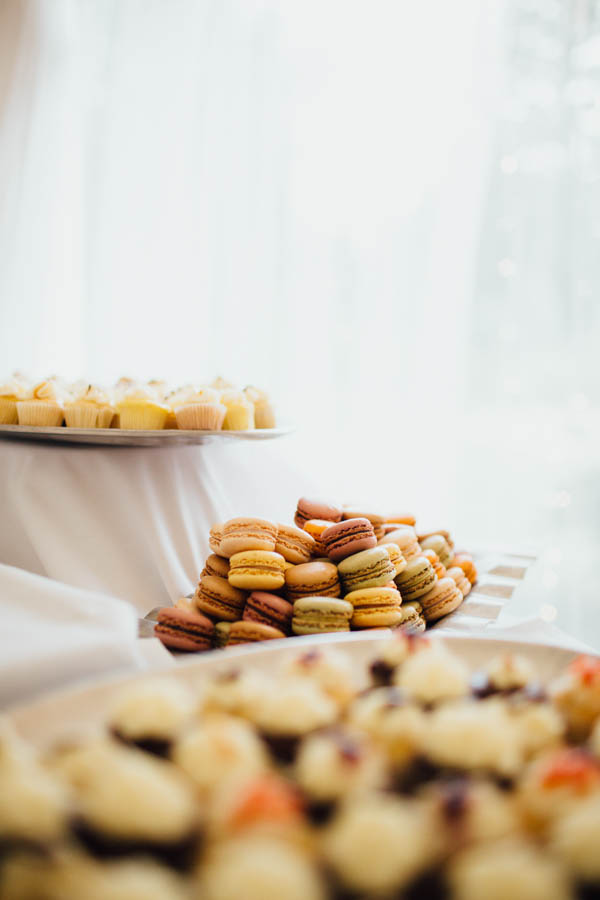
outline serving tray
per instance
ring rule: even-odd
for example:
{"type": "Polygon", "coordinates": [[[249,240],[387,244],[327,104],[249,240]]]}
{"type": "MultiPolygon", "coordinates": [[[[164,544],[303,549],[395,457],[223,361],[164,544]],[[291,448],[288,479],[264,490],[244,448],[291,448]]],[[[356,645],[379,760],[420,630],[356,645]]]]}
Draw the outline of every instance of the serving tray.
{"type": "Polygon", "coordinates": [[[227,440],[260,441],[277,438],[290,434],[294,429],[288,426],[270,429],[257,429],[242,431],[151,430],[99,429],[82,429],[63,427],[35,427],[15,425],[0,425],[0,438],[31,441],[128,447],[158,447],[205,444],[210,442],[227,440]]]}

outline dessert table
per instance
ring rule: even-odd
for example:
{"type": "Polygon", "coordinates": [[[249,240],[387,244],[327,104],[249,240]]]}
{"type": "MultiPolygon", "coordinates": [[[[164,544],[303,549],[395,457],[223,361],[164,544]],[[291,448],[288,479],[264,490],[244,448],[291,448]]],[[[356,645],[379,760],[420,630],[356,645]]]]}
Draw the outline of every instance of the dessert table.
{"type": "Polygon", "coordinates": [[[245,512],[286,522],[299,494],[315,487],[288,460],[284,449],[287,438],[272,442],[222,438],[208,443],[189,446],[101,446],[0,439],[0,562],[77,587],[106,594],[132,603],[140,615],[193,591],[208,550],[208,532],[211,524],[245,512]]]}

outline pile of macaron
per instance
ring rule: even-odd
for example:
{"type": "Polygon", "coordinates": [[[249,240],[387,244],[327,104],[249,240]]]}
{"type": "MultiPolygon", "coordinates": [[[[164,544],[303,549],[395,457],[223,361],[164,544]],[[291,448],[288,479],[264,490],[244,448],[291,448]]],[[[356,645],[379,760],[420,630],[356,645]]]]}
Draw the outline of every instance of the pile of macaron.
{"type": "Polygon", "coordinates": [[[287,637],[367,629],[400,629],[417,633],[458,608],[478,577],[471,554],[454,551],[454,543],[448,531],[416,533],[414,515],[385,516],[302,497],[298,502],[293,525],[277,524],[260,518],[238,517],[211,527],[209,538],[210,551],[192,600],[184,598],[159,612],[155,633],[172,650],[199,651],[287,637]]]}
{"type": "Polygon", "coordinates": [[[37,382],[20,373],[15,373],[4,384],[0,383],[0,425],[18,425],[26,427],[61,427],[90,429],[103,428],[118,428],[126,430],[220,430],[241,431],[276,427],[275,414],[268,395],[257,387],[247,386],[242,390],[220,376],[207,384],[190,384],[173,388],[161,379],[145,381],[122,376],[113,386],[100,386],[83,379],[73,382],[54,376],[37,382]]]}

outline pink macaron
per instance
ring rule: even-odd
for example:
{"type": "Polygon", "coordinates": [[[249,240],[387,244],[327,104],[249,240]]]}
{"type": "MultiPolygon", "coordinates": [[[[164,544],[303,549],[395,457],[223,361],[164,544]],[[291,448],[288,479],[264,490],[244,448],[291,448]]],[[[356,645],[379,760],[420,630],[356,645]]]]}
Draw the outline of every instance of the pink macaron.
{"type": "Polygon", "coordinates": [[[322,501],[303,497],[298,500],[294,521],[299,528],[303,528],[305,523],[311,519],[319,519],[334,522],[338,522],[342,520],[343,511],[341,508],[322,501]]]}
{"type": "Polygon", "coordinates": [[[272,593],[261,591],[254,591],[248,596],[243,615],[243,620],[257,622],[274,627],[287,634],[290,630],[293,611],[293,604],[272,593]]]}
{"type": "Polygon", "coordinates": [[[159,611],[154,632],[164,645],[173,650],[196,652],[211,649],[214,630],[214,623],[204,615],[177,608],[165,607],[159,611]]]}
{"type": "Polygon", "coordinates": [[[372,523],[365,517],[357,517],[333,524],[322,532],[320,540],[329,558],[336,562],[356,553],[376,546],[377,541],[372,523]]]}

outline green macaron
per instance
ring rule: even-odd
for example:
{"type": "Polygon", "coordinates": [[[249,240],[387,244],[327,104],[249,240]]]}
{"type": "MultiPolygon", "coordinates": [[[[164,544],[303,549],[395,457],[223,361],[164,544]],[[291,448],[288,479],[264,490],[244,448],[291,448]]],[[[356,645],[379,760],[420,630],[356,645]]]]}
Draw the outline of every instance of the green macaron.
{"type": "Polygon", "coordinates": [[[349,592],[366,588],[381,586],[393,580],[395,573],[395,568],[385,547],[376,547],[353,554],[341,561],[338,565],[338,571],[345,590],[349,592]]]}
{"type": "Polygon", "coordinates": [[[330,632],[349,631],[349,625],[353,612],[352,604],[344,600],[330,597],[309,597],[298,598],[294,603],[294,612],[292,622],[292,630],[294,634],[301,635],[316,634],[330,632]]]}
{"type": "Polygon", "coordinates": [[[401,594],[402,598],[406,601],[415,600],[427,593],[434,585],[436,581],[436,574],[431,564],[427,558],[420,556],[408,562],[406,568],[396,577],[395,582],[401,594]]]}

